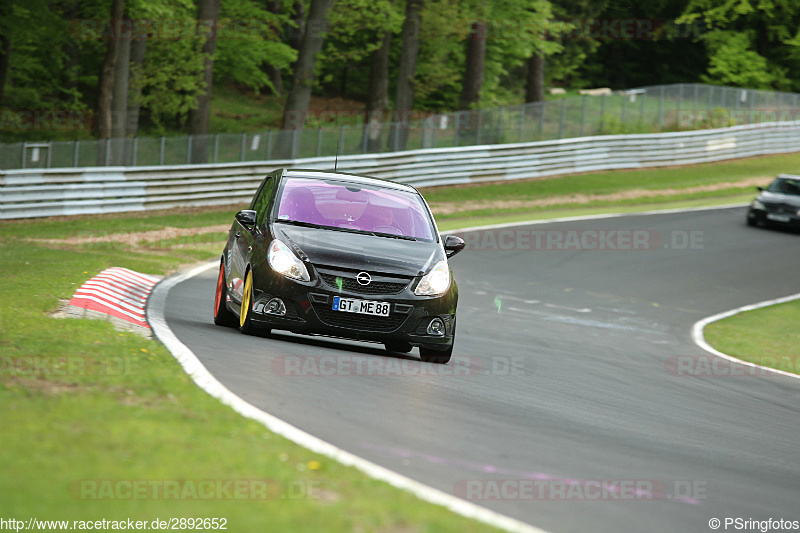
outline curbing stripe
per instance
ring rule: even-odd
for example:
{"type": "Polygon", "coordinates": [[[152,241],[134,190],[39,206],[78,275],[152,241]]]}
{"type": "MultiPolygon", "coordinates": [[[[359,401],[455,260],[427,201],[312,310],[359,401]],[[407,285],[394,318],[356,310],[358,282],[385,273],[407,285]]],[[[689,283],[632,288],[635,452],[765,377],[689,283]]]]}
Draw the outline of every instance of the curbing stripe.
{"type": "Polygon", "coordinates": [[[800,293],[776,299],[767,300],[757,303],[744,306],[707,317],[695,323],[691,332],[693,341],[704,350],[712,354],[733,362],[756,368],[762,369],[773,373],[797,379],[800,378],[800,375],[773,368],[760,365],[746,361],[724,353],[714,348],[705,340],[704,333],[704,328],[709,324],[725,318],[727,318],[743,312],[754,310],[800,299],[800,293]]]}
{"type": "Polygon", "coordinates": [[[510,532],[521,533],[546,533],[545,531],[520,521],[461,499],[378,465],[344,450],[301,430],[282,420],[252,405],[236,395],[219,382],[205,367],[193,352],[178,339],[167,325],[164,312],[168,293],[172,287],[185,280],[217,267],[218,261],[210,262],[166,279],[156,285],[150,296],[146,310],[148,321],[155,335],[168,349],[196,384],[210,395],[244,416],[260,423],[272,431],[316,453],[330,458],[344,465],[353,467],[375,479],[384,481],[397,488],[410,492],[422,500],[442,506],[455,513],[510,532]]]}

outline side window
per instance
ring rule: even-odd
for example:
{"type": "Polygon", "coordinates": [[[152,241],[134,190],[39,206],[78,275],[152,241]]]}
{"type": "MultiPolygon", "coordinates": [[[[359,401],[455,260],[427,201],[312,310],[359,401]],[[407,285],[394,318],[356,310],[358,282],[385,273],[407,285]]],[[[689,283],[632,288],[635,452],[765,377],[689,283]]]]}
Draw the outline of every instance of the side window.
{"type": "Polygon", "coordinates": [[[270,176],[265,181],[257,197],[253,203],[252,209],[257,212],[257,227],[261,228],[266,221],[269,205],[271,199],[274,186],[274,178],[270,176]]]}

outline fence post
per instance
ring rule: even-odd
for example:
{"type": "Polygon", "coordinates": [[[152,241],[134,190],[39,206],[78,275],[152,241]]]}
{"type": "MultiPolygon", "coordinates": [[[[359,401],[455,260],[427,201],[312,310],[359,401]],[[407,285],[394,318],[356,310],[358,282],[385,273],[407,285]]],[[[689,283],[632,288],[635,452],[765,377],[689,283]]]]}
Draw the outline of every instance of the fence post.
{"type": "Polygon", "coordinates": [[[335,154],[339,156],[340,150],[342,154],[344,154],[343,150],[344,142],[344,125],[341,125],[340,128],[339,140],[337,144],[337,154],[335,154]]]}
{"type": "Polygon", "coordinates": [[[21,155],[21,168],[24,169],[26,168],[26,154],[27,142],[23,141],[22,145],[21,146],[22,150],[21,155]]]}
{"type": "Polygon", "coordinates": [[[581,115],[580,136],[584,136],[584,131],[586,114],[587,100],[587,95],[584,94],[582,97],[582,110],[581,115]]]}
{"type": "Polygon", "coordinates": [[[47,152],[47,162],[46,164],[48,169],[51,168],[52,148],[52,141],[50,141],[49,143],[48,141],[47,152]]]}
{"type": "Polygon", "coordinates": [[[664,88],[663,84],[660,88],[660,93],[658,111],[658,131],[661,132],[663,128],[663,116],[664,94],[664,88]]]}
{"type": "Polygon", "coordinates": [[[219,136],[219,133],[216,133],[214,137],[214,147],[213,160],[215,164],[218,162],[219,136]]]}
{"type": "Polygon", "coordinates": [[[79,140],[75,140],[74,144],[73,153],[73,165],[76,169],[78,167],[79,159],[79,145],[80,141],[79,140]]]}
{"type": "Polygon", "coordinates": [[[105,138],[105,143],[104,165],[104,166],[108,166],[109,165],[110,157],[110,148],[111,144],[110,142],[110,138],[105,138]]]}
{"type": "Polygon", "coordinates": [[[316,153],[316,157],[320,157],[321,153],[321,131],[322,133],[321,127],[318,127],[317,134],[316,153]]]}
{"type": "Polygon", "coordinates": [[[187,147],[186,164],[190,164],[192,162],[191,157],[192,148],[193,140],[193,136],[194,135],[190,134],[187,139],[187,147]]]}
{"type": "Polygon", "coordinates": [[[138,137],[134,135],[132,142],[132,159],[131,166],[136,166],[137,164],[138,150],[138,137]]]}
{"type": "Polygon", "coordinates": [[[625,94],[622,95],[621,118],[621,123],[622,131],[625,132],[625,126],[627,115],[627,106],[628,96],[625,94]]]}
{"type": "Polygon", "coordinates": [[[538,103],[538,104],[542,111],[539,114],[540,122],[539,120],[539,125],[538,140],[544,140],[544,124],[546,112],[546,101],[542,101],[538,103]]]}
{"type": "Polygon", "coordinates": [[[245,161],[245,155],[246,137],[246,133],[243,132],[241,138],[240,157],[240,161],[243,162],[245,161]]]}
{"type": "Polygon", "coordinates": [[[162,166],[164,165],[165,139],[164,135],[162,136],[160,140],[159,157],[159,165],[162,166]]]}
{"type": "Polygon", "coordinates": [[[606,99],[607,95],[603,93],[601,101],[601,112],[599,129],[599,133],[604,133],[605,129],[605,122],[604,124],[605,117],[606,103],[606,99]]]}
{"type": "Polygon", "coordinates": [[[269,129],[267,137],[267,160],[271,160],[272,141],[272,137],[273,131],[269,129]]]}
{"type": "Polygon", "coordinates": [[[478,110],[477,130],[475,140],[475,145],[481,145],[481,137],[483,121],[483,114],[481,109],[478,110]]]}
{"type": "Polygon", "coordinates": [[[526,104],[520,104],[519,123],[519,142],[523,142],[523,130],[524,126],[526,109],[525,108],[526,104]]]}
{"type": "Polygon", "coordinates": [[[566,109],[567,98],[563,98],[562,101],[560,121],[559,128],[559,139],[563,139],[563,132],[565,123],[565,119],[566,109]]]}

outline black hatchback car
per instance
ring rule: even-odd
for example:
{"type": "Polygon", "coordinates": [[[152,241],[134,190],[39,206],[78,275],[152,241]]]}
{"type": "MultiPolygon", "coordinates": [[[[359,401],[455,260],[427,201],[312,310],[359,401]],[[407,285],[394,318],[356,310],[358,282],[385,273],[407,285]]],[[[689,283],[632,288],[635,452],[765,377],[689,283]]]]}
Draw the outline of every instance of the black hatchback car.
{"type": "Polygon", "coordinates": [[[800,176],[781,174],[766,188],[758,187],[760,194],[751,202],[747,215],[747,223],[752,226],[759,225],[768,225],[772,224],[782,226],[800,228],[800,176]]]}
{"type": "Polygon", "coordinates": [[[280,169],[266,175],[248,209],[236,213],[221,259],[215,297],[214,322],[219,325],[236,326],[244,333],[267,333],[272,329],[384,343],[388,351],[408,352],[416,345],[424,362],[448,363],[455,338],[458,290],[447,260],[466,246],[463,240],[455,236],[441,237],[427,203],[415,188],[386,180],[334,172],[280,169]]]}

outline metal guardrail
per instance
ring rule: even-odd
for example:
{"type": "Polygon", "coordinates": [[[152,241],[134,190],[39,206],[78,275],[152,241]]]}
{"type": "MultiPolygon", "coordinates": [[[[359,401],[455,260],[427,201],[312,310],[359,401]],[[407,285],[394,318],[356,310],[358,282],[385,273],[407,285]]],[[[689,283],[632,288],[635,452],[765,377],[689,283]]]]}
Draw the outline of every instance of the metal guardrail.
{"type": "MultiPolygon", "coordinates": [[[[743,157],[800,151],[800,126],[793,122],[776,122],[710,130],[654,134],[610,135],[537,142],[433,149],[374,154],[339,156],[338,170],[385,178],[420,187],[488,181],[512,180],[581,172],[702,163],[743,157]]],[[[333,169],[335,159],[326,157],[241,163],[139,167],[95,167],[75,169],[35,169],[0,171],[0,219],[152,210],[176,207],[247,203],[266,173],[281,167],[333,169]]]]}

